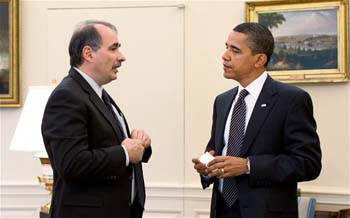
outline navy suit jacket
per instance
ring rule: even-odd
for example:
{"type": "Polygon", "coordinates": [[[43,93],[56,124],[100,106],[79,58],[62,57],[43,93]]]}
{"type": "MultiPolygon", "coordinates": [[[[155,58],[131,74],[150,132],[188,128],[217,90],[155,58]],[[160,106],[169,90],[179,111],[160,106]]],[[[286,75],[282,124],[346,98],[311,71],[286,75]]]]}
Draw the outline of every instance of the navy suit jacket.
{"type": "MultiPolygon", "coordinates": [[[[242,218],[298,218],[297,197],[297,182],[312,180],[319,175],[321,168],[321,152],[319,138],[316,132],[316,125],[313,115],[313,108],[311,99],[308,93],[296,87],[281,83],[268,76],[257,100],[247,127],[243,144],[239,156],[244,158],[249,157],[250,163],[250,173],[236,177],[242,218]]],[[[221,155],[224,144],[224,128],[233,101],[238,91],[238,86],[216,97],[214,105],[211,137],[205,151],[215,150],[215,155],[221,155]]],[[[204,189],[214,182],[211,209],[211,218],[216,218],[216,206],[218,190],[218,179],[213,178],[209,181],[203,178],[201,180],[204,189]]]]}
{"type": "MultiPolygon", "coordinates": [[[[51,205],[50,217],[55,218],[126,218],[130,217],[132,173],[132,165],[135,172],[135,180],[138,192],[134,203],[140,205],[138,213],[134,217],[142,217],[143,208],[145,200],[145,191],[141,163],[131,164],[126,168],[126,156],[121,144],[125,137],[121,129],[117,126],[112,114],[100,98],[82,76],[72,68],[69,73],[55,89],[49,99],[44,114],[42,124],[42,133],[45,145],[54,173],[53,195],[51,205]]],[[[151,148],[145,150],[142,162],[147,162],[152,152],[151,148]]],[[[117,109],[121,113],[115,102],[112,102],[117,109]]],[[[129,130],[127,126],[128,135],[129,130]]]]}

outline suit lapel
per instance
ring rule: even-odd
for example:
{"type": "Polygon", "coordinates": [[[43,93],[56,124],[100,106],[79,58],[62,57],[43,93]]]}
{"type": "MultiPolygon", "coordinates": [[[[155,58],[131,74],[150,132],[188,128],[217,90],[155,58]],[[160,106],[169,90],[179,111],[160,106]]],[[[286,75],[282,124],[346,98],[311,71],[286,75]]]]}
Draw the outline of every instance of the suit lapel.
{"type": "Polygon", "coordinates": [[[112,98],[110,98],[111,100],[112,105],[116,108],[119,114],[122,118],[124,122],[128,137],[130,137],[130,133],[129,129],[128,124],[124,116],[124,115],[118,106],[112,98]]]}
{"type": "Polygon", "coordinates": [[[220,134],[215,136],[218,138],[218,143],[216,147],[216,154],[222,154],[222,152],[224,145],[224,133],[227,120],[233,101],[238,91],[238,87],[234,87],[228,94],[228,95],[224,100],[221,105],[218,105],[218,110],[216,111],[217,115],[217,123],[218,131],[216,131],[220,134]]]}
{"type": "Polygon", "coordinates": [[[111,113],[105,105],[102,100],[91,87],[87,82],[77,71],[72,68],[71,68],[69,72],[69,75],[74,79],[78,81],[83,90],[89,94],[89,98],[90,100],[105,118],[111,126],[115,132],[117,134],[118,138],[123,139],[125,138],[124,133],[116,126],[115,119],[111,113]]]}
{"type": "Polygon", "coordinates": [[[272,78],[268,76],[258,98],[254,108],[247,127],[245,135],[243,144],[239,155],[245,157],[247,153],[256,136],[261,128],[268,115],[271,111],[275,104],[277,99],[277,93],[274,82],[272,78]]]}

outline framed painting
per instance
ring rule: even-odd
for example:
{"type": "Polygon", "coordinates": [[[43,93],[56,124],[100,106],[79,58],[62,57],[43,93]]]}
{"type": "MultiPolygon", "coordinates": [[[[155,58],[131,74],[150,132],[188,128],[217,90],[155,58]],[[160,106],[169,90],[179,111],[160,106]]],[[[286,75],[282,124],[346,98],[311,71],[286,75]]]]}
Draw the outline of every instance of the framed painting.
{"type": "Polygon", "coordinates": [[[0,0],[0,107],[20,107],[19,65],[19,0],[0,0]]]}
{"type": "Polygon", "coordinates": [[[249,22],[257,22],[262,24],[269,28],[275,39],[275,49],[270,61],[267,71],[273,78],[289,83],[306,83],[329,82],[345,82],[349,80],[348,66],[348,4],[348,0],[285,0],[279,1],[264,1],[246,2],[246,20],[249,22]]]}

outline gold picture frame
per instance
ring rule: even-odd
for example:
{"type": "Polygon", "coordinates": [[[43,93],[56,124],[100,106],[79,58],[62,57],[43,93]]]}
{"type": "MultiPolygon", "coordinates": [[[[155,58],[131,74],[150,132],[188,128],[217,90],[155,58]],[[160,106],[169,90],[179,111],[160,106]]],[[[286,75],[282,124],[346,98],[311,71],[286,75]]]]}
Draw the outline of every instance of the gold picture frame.
{"type": "Polygon", "coordinates": [[[349,2],[346,0],[282,0],[273,1],[257,1],[246,2],[246,18],[247,22],[258,22],[263,24],[269,28],[274,36],[275,40],[275,50],[268,67],[267,72],[274,78],[281,81],[289,83],[307,83],[330,82],[346,82],[349,80],[348,65],[348,18],[349,2]]]}
{"type": "Polygon", "coordinates": [[[19,0],[0,0],[0,107],[20,107],[20,96],[19,73],[19,7],[19,0]]]}

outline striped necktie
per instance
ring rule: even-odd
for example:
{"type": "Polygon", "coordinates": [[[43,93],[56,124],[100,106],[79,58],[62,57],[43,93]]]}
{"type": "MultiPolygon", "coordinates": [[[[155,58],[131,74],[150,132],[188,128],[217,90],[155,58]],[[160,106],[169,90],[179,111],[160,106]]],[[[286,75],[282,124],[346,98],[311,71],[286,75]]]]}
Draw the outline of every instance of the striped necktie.
{"type": "MultiPolygon", "coordinates": [[[[227,149],[227,156],[235,156],[235,157],[239,156],[244,137],[245,126],[246,112],[246,105],[244,99],[249,93],[247,90],[243,89],[239,94],[237,101],[234,106],[232,113],[228,142],[227,149]]],[[[234,204],[238,197],[238,191],[235,179],[234,177],[224,178],[223,185],[223,191],[222,195],[228,205],[231,206],[234,204]]]]}

